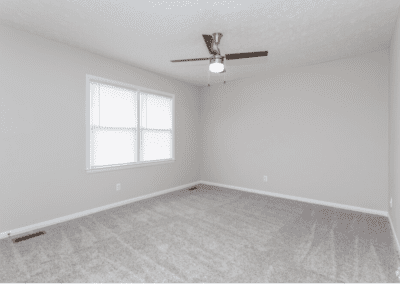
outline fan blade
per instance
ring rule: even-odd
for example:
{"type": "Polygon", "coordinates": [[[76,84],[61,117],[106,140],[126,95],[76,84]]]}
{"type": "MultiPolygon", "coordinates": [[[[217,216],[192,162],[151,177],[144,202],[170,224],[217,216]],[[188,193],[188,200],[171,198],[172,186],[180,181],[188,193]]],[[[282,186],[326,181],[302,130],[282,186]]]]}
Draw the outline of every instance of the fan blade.
{"type": "Polygon", "coordinates": [[[171,62],[180,62],[195,61],[208,60],[211,58],[198,58],[196,59],[189,59],[175,60],[171,60],[171,62]]]}
{"type": "Polygon", "coordinates": [[[212,35],[208,35],[204,34],[202,35],[207,47],[210,54],[215,55],[217,54],[217,52],[213,50],[212,46],[213,44],[213,37],[212,35]]]}
{"type": "Polygon", "coordinates": [[[240,59],[244,58],[261,57],[266,56],[268,55],[268,51],[262,51],[258,52],[255,52],[243,53],[225,54],[225,56],[227,60],[240,59]]]}

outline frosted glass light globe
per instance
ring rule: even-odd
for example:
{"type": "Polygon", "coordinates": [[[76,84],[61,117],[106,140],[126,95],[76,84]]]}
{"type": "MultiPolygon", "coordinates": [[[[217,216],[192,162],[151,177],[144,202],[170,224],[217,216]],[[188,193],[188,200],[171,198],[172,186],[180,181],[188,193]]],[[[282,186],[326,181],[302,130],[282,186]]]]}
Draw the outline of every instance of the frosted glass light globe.
{"type": "Polygon", "coordinates": [[[209,65],[209,69],[211,72],[218,73],[222,72],[224,69],[224,65],[222,63],[214,62],[216,63],[212,63],[209,65]]]}

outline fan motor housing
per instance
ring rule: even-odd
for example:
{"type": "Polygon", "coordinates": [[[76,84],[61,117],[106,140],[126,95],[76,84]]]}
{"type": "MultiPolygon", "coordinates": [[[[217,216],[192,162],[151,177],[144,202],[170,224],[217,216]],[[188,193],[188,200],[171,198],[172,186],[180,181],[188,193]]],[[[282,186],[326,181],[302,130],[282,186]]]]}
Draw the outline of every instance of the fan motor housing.
{"type": "Polygon", "coordinates": [[[223,64],[223,57],[220,55],[214,55],[214,56],[210,58],[210,64],[215,63],[219,63],[223,64]]]}

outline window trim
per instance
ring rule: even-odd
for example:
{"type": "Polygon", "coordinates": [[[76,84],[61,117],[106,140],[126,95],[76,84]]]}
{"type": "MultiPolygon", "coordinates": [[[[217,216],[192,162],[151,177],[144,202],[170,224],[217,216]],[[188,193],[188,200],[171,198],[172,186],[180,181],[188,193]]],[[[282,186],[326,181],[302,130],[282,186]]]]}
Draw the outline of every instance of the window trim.
{"type": "Polygon", "coordinates": [[[115,170],[120,170],[132,168],[171,163],[175,161],[175,95],[165,92],[142,87],[122,82],[86,74],[86,106],[85,110],[86,138],[86,172],[89,173],[101,172],[115,170]],[[106,166],[91,168],[90,161],[91,150],[90,147],[90,97],[90,81],[112,85],[116,87],[120,87],[135,91],[172,98],[172,149],[171,154],[172,158],[168,159],[151,161],[139,161],[140,153],[140,104],[140,93],[137,97],[137,137],[136,141],[137,153],[136,152],[138,162],[128,163],[111,166],[106,166]]]}

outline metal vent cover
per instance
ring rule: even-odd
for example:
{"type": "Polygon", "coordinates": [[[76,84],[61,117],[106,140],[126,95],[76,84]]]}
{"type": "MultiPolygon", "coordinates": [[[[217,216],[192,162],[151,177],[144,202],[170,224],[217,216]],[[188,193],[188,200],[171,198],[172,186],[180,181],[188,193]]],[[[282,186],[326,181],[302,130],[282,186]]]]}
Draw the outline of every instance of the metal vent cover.
{"type": "Polygon", "coordinates": [[[37,232],[33,234],[28,235],[11,240],[14,242],[12,243],[16,243],[27,240],[28,239],[36,237],[40,235],[46,234],[46,232],[44,231],[41,231],[37,232]]]}

